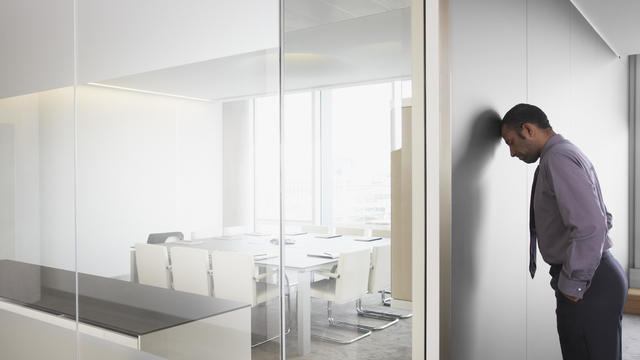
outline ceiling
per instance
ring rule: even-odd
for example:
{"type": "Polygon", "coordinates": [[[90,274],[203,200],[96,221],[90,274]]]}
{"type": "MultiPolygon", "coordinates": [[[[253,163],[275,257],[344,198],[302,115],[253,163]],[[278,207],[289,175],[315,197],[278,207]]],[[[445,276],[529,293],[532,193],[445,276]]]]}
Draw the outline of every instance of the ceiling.
{"type": "Polygon", "coordinates": [[[286,0],[284,3],[284,17],[285,31],[293,31],[361,17],[409,7],[411,0],[286,0]]]}
{"type": "MultiPolygon", "coordinates": [[[[303,15],[295,24],[300,27],[285,33],[284,84],[285,90],[296,90],[376,81],[393,78],[409,77],[411,69],[410,32],[410,11],[406,6],[395,10],[387,10],[393,6],[400,6],[409,1],[337,0],[297,0],[287,2],[303,15]],[[315,6],[317,11],[312,11],[306,6],[315,6]],[[340,3],[339,8],[331,3],[340,3]]],[[[99,84],[213,100],[221,100],[272,93],[278,91],[278,51],[277,47],[201,61],[99,81],[99,84]]]]}
{"type": "Polygon", "coordinates": [[[571,0],[574,5],[608,45],[617,56],[625,56],[640,53],[640,1],[636,0],[571,0]]]}

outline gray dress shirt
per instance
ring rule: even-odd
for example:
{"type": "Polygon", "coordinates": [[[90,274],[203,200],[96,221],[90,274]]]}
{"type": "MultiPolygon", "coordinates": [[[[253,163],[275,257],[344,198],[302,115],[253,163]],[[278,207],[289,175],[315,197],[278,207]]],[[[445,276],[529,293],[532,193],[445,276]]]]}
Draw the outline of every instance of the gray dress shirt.
{"type": "Polygon", "coordinates": [[[562,265],[562,270],[559,275],[557,287],[564,294],[581,298],[588,289],[603,252],[613,246],[607,232],[611,227],[611,214],[607,212],[602,196],[600,187],[594,167],[584,154],[574,145],[557,133],[545,145],[541,153],[537,183],[534,198],[534,207],[535,225],[540,253],[546,262],[553,265],[562,265]]]}

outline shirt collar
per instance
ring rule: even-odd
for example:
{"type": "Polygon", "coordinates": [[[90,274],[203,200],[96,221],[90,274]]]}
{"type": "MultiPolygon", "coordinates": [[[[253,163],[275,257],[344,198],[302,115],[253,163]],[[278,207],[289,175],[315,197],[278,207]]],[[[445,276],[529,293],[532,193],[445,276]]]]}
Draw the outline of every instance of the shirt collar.
{"type": "Polygon", "coordinates": [[[560,134],[556,134],[550,138],[543,147],[540,157],[544,156],[547,151],[555,145],[563,141],[564,139],[560,134]]]}

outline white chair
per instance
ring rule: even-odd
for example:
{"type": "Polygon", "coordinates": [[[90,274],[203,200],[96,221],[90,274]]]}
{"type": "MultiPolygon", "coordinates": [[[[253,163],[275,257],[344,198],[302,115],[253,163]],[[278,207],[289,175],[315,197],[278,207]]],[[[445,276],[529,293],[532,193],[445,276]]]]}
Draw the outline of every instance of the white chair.
{"type": "Polygon", "coordinates": [[[353,251],[341,253],[335,271],[327,272],[327,271],[319,273],[328,278],[311,283],[311,296],[315,298],[326,300],[328,302],[327,309],[329,325],[334,327],[349,328],[357,331],[359,335],[351,339],[339,339],[325,336],[313,335],[325,340],[345,344],[352,343],[365,337],[370,335],[371,331],[362,326],[341,321],[335,319],[332,310],[333,303],[341,304],[357,300],[367,292],[370,267],[370,249],[353,251]]]}
{"type": "MultiPolygon", "coordinates": [[[[391,283],[391,254],[390,245],[374,246],[371,255],[371,268],[369,276],[368,291],[371,295],[380,292],[382,297],[382,304],[385,304],[385,294],[391,283]]],[[[381,330],[390,326],[396,323],[401,319],[412,317],[412,314],[400,314],[368,310],[363,308],[361,298],[356,303],[356,311],[360,316],[389,321],[381,326],[374,327],[370,327],[371,330],[381,330]]]]}
{"type": "Polygon", "coordinates": [[[391,238],[391,232],[390,230],[382,229],[372,229],[372,235],[370,236],[374,237],[391,238]]]}
{"type": "Polygon", "coordinates": [[[161,245],[137,243],[135,246],[136,269],[138,277],[138,282],[142,284],[171,289],[170,272],[170,267],[167,247],[161,245]]]}
{"type": "Polygon", "coordinates": [[[301,227],[301,231],[313,234],[328,234],[329,230],[328,226],[308,225],[302,225],[301,227]]]}
{"type": "Polygon", "coordinates": [[[191,240],[196,240],[209,238],[218,237],[222,235],[219,229],[210,228],[208,229],[201,229],[194,231],[191,232],[191,240]]]}
{"type": "Polygon", "coordinates": [[[203,249],[175,246],[170,249],[171,270],[173,281],[173,286],[174,290],[192,293],[207,296],[211,296],[211,271],[208,250],[203,249]]]}
{"type": "Polygon", "coordinates": [[[223,236],[231,236],[243,234],[247,232],[247,230],[246,226],[240,225],[238,226],[233,226],[223,227],[223,236]]]}
{"type": "Polygon", "coordinates": [[[337,227],[336,226],[335,231],[336,234],[345,235],[364,236],[365,234],[365,229],[361,228],[341,227],[337,227]]]}
{"type": "MultiPolygon", "coordinates": [[[[213,281],[213,292],[215,297],[251,304],[252,307],[278,297],[279,295],[279,287],[275,284],[271,284],[265,281],[262,281],[275,274],[273,271],[257,274],[253,255],[249,253],[222,251],[213,251],[211,254],[213,281]]],[[[272,340],[279,338],[276,336],[252,345],[254,347],[272,340]]],[[[290,303],[288,302],[288,309],[290,314],[290,303]]]]}

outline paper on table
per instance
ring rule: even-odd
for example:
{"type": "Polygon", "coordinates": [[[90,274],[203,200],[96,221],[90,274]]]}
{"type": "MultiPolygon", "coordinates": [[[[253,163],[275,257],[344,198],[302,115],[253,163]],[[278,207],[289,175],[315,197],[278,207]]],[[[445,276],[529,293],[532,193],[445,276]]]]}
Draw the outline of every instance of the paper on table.
{"type": "Polygon", "coordinates": [[[335,259],[339,258],[339,254],[328,252],[324,252],[320,253],[308,253],[307,256],[314,257],[326,258],[331,259],[335,259]]]}
{"type": "Polygon", "coordinates": [[[256,254],[253,256],[254,260],[263,260],[267,259],[279,257],[278,256],[277,254],[256,254]]]}
{"type": "Polygon", "coordinates": [[[306,232],[288,232],[290,233],[285,233],[285,235],[290,236],[295,236],[307,234],[306,232]]]}
{"type": "Polygon", "coordinates": [[[353,240],[358,241],[362,241],[366,242],[380,240],[383,238],[381,237],[363,237],[361,238],[356,238],[353,240]]]}
{"type": "Polygon", "coordinates": [[[339,234],[322,234],[320,235],[316,235],[317,238],[333,238],[340,237],[343,235],[339,234]]]}

